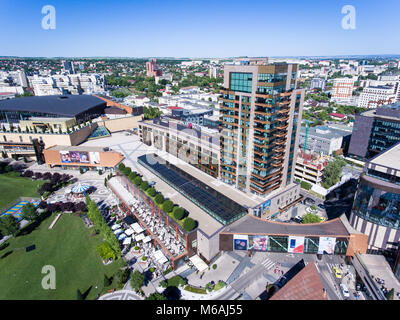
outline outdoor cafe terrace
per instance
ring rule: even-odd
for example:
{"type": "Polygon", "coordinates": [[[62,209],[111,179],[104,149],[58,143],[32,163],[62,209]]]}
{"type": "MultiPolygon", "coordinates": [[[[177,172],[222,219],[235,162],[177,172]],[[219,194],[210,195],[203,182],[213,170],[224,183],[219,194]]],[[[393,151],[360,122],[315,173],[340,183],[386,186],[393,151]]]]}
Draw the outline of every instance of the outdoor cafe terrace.
{"type": "Polygon", "coordinates": [[[154,248],[160,248],[163,252],[170,260],[174,269],[175,269],[184,261],[186,257],[190,257],[196,253],[195,249],[191,247],[192,242],[197,238],[197,229],[187,232],[167,214],[158,207],[149,196],[148,196],[134,184],[124,175],[117,171],[117,176],[108,181],[107,185],[121,202],[120,209],[127,215],[134,215],[137,219],[141,227],[145,229],[148,235],[151,235],[154,241],[154,248]]]}

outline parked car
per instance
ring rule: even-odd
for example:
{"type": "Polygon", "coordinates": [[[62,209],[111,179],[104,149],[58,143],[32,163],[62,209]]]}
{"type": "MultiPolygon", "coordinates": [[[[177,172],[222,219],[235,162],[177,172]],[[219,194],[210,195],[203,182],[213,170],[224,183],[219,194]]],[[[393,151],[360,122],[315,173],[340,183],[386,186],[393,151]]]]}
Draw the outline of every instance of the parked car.
{"type": "Polygon", "coordinates": [[[348,298],[350,296],[349,293],[347,286],[344,284],[340,284],[340,287],[342,291],[344,297],[348,298]]]}
{"type": "Polygon", "coordinates": [[[333,268],[334,275],[335,273],[336,278],[341,279],[342,277],[341,271],[335,266],[333,268]]]}
{"type": "Polygon", "coordinates": [[[325,210],[326,208],[327,207],[323,204],[318,204],[317,206],[322,209],[325,210]]]}
{"type": "Polygon", "coordinates": [[[304,204],[315,204],[315,200],[311,199],[313,198],[308,197],[304,200],[304,204]]]}

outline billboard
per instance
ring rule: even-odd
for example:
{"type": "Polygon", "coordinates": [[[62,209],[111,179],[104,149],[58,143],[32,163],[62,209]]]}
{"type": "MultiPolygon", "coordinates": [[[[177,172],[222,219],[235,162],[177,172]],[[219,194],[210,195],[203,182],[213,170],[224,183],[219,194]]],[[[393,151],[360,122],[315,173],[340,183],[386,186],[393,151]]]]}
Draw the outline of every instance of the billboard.
{"type": "Polygon", "coordinates": [[[234,250],[247,250],[248,246],[248,235],[234,235],[233,239],[234,245],[234,250]]]}
{"type": "Polygon", "coordinates": [[[64,163],[71,163],[71,159],[70,155],[68,151],[62,151],[58,152],[60,153],[61,162],[64,163]]]}
{"type": "Polygon", "coordinates": [[[270,214],[271,204],[271,200],[269,200],[265,202],[262,206],[262,215],[266,215],[270,214]]]}
{"type": "Polygon", "coordinates": [[[251,243],[251,249],[255,251],[262,251],[266,252],[268,249],[268,236],[260,235],[253,235],[249,242],[249,250],[250,248],[250,241],[251,243]]]}
{"type": "Polygon", "coordinates": [[[71,162],[76,163],[89,163],[89,157],[88,152],[82,151],[70,151],[69,153],[71,161],[71,162]]]}
{"type": "Polygon", "coordinates": [[[319,240],[318,254],[334,254],[334,251],[336,242],[336,238],[330,237],[320,237],[319,240]]]}
{"type": "Polygon", "coordinates": [[[303,253],[304,251],[304,246],[305,238],[301,236],[289,236],[288,241],[288,252],[291,253],[303,253]]]}
{"type": "Polygon", "coordinates": [[[92,164],[100,164],[100,156],[99,152],[89,152],[90,158],[91,165],[92,164]]]}

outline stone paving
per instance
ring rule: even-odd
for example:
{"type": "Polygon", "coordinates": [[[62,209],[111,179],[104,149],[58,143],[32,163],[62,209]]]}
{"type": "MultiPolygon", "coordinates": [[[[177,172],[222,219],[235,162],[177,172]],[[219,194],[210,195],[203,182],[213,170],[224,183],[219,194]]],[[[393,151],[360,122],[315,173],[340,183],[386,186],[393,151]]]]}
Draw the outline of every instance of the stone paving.
{"type": "Polygon", "coordinates": [[[128,290],[121,290],[117,291],[114,291],[116,292],[106,294],[98,298],[100,299],[97,300],[143,300],[143,298],[137,295],[134,291],[128,290]]]}

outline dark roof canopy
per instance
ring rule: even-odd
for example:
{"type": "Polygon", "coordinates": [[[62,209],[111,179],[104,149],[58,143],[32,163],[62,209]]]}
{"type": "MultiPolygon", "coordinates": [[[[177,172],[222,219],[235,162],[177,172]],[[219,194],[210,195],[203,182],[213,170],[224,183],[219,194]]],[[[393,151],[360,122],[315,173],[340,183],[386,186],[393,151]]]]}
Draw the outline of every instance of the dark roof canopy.
{"type": "Polygon", "coordinates": [[[34,96],[4,100],[0,100],[0,111],[16,111],[37,112],[53,114],[63,117],[74,117],[79,114],[96,107],[105,107],[106,103],[101,99],[88,95],[53,95],[49,96],[34,96]]]}

